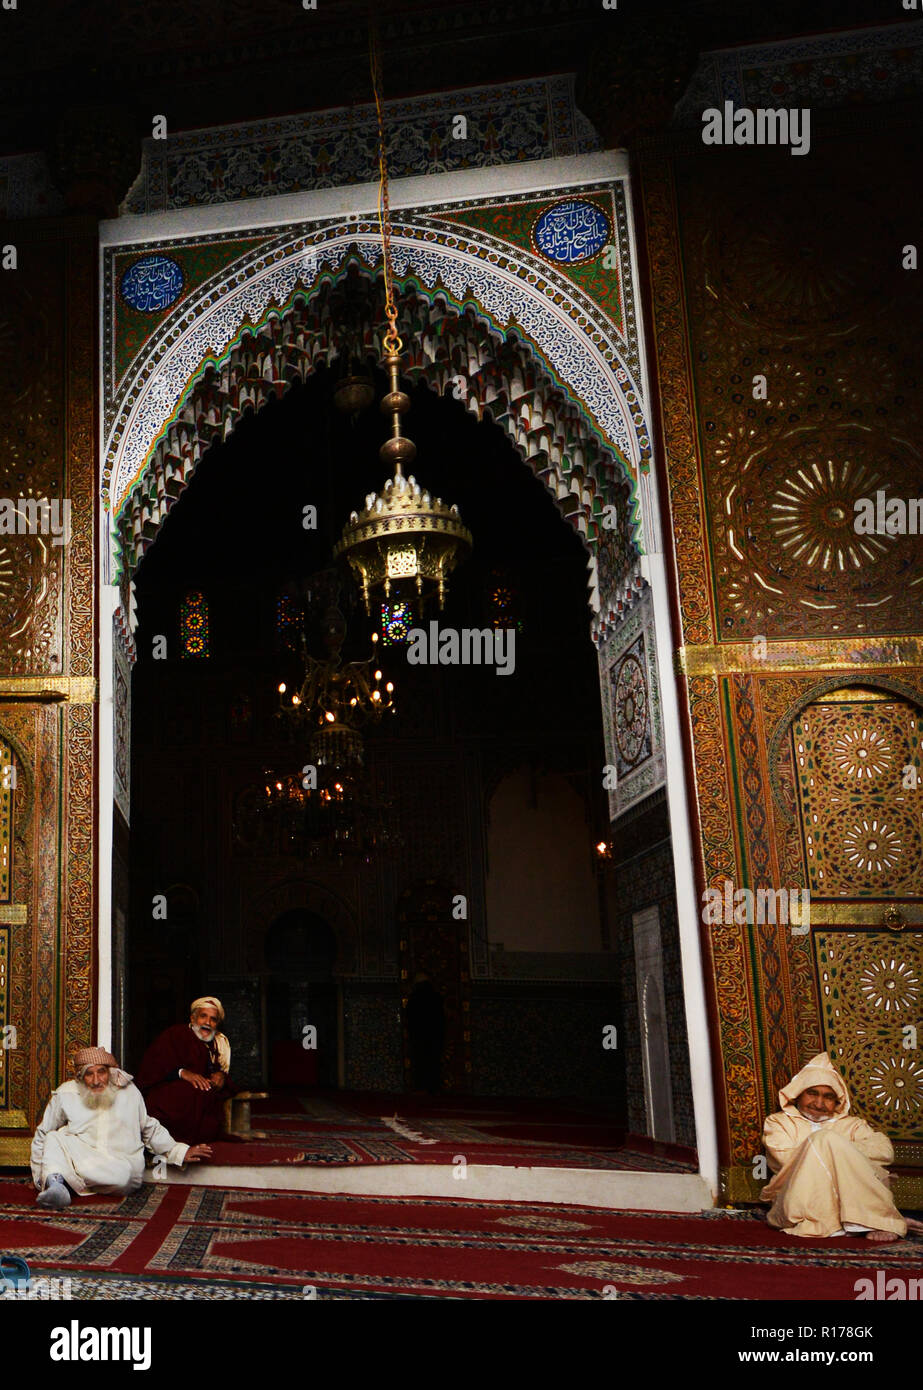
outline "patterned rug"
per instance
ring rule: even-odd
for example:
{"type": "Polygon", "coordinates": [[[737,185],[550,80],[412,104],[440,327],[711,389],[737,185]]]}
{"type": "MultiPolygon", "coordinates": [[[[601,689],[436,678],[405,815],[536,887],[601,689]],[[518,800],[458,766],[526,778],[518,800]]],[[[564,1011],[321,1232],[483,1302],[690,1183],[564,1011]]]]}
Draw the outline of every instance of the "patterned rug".
{"type": "Polygon", "coordinates": [[[281,1163],[329,1166],[364,1164],[424,1163],[450,1165],[463,1157],[467,1162],[513,1166],[570,1167],[607,1171],[694,1172],[698,1169],[691,1152],[662,1145],[647,1145],[626,1139],[609,1115],[588,1103],[557,1101],[544,1102],[463,1098],[422,1098],[404,1095],[338,1092],[305,1096],[280,1095],[252,1103],[252,1126],[267,1137],[244,1145],[216,1144],[210,1165],[281,1163]]]}
{"type": "Polygon", "coordinates": [[[301,1164],[307,1161],[307,1156],[303,1147],[295,1145],[279,1145],[264,1141],[254,1141],[244,1143],[213,1141],[211,1145],[212,1155],[208,1162],[209,1166],[270,1166],[282,1164],[301,1164]]]}
{"type": "Polygon", "coordinates": [[[870,1250],[864,1240],[796,1241],[769,1229],[761,1213],[712,1211],[695,1216],[614,1211],[552,1204],[520,1204],[285,1193],[149,1184],[126,1199],[85,1198],[62,1214],[39,1211],[28,1180],[0,1180],[0,1253],[25,1257],[34,1275],[72,1279],[71,1297],[162,1299],[349,1299],[392,1298],[716,1300],[855,1301],[857,1281],[882,1271],[908,1279],[923,1277],[923,1241],[907,1240],[870,1250]]]}

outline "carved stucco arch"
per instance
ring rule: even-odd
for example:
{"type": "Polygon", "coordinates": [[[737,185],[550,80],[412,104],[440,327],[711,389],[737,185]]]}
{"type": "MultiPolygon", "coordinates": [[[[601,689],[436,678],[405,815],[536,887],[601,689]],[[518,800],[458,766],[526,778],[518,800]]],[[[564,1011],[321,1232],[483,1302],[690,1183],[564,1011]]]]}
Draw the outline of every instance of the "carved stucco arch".
{"type": "Polygon", "coordinates": [[[794,818],[791,808],[786,804],[779,770],[783,744],[795,721],[808,706],[823,696],[838,690],[856,687],[860,689],[879,689],[902,697],[923,710],[923,686],[883,672],[876,671],[868,673],[856,672],[829,677],[800,694],[781,717],[769,741],[768,764],[773,795],[776,805],[786,823],[790,823],[794,818]]]}
{"type": "MultiPolygon", "coordinates": [[[[633,599],[641,583],[637,556],[644,543],[639,480],[649,461],[649,432],[632,357],[614,325],[572,282],[537,257],[431,217],[394,222],[392,250],[404,317],[405,371],[443,393],[457,382],[456,393],[479,418],[486,414],[505,427],[517,452],[549,489],[562,515],[575,526],[588,552],[594,627],[601,633],[633,599]],[[615,508],[616,528],[603,525],[607,507],[615,508]]],[[[380,243],[373,223],[356,221],[311,232],[289,227],[200,286],[159,326],[126,376],[108,413],[103,493],[115,519],[113,571],[131,574],[208,447],[229,435],[244,409],[254,409],[335,354],[332,336],[316,332],[297,346],[298,320],[323,311],[323,294],[353,266],[372,279],[380,271],[380,243]]]]}
{"type": "Polygon", "coordinates": [[[356,916],[342,897],[325,886],[305,877],[295,877],[273,885],[245,902],[243,915],[245,926],[244,957],[246,970],[256,975],[265,968],[264,955],[266,933],[275,919],[292,910],[303,910],[318,915],[328,922],[335,935],[338,952],[333,977],[340,978],[354,973],[357,967],[359,940],[356,916]]]}

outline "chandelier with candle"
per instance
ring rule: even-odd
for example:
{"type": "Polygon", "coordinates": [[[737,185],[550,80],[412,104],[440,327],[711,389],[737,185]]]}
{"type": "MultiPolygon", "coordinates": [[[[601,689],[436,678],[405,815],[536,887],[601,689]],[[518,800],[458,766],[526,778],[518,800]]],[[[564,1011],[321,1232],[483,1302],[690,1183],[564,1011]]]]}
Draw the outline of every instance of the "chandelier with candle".
{"type": "Polygon", "coordinates": [[[457,507],[433,496],[410,475],[404,476],[416,457],[416,445],[402,434],[401,416],[410,409],[410,398],[400,389],[399,372],[403,344],[396,330],[387,164],[381,96],[380,62],[373,28],[371,46],[371,70],[378,122],[379,150],[379,188],[378,215],[381,232],[387,330],[384,339],[383,365],[388,375],[389,389],[381,403],[382,412],[390,416],[391,435],[378,452],[382,463],[394,474],[385,481],[381,493],[368,493],[362,512],[353,511],[333,554],[346,560],[360,589],[367,614],[374,595],[387,602],[404,601],[419,615],[427,601],[434,598],[440,610],[444,607],[449,573],[471,552],[473,538],[462,521],[457,507]]]}
{"type": "Polygon", "coordinates": [[[386,681],[376,659],[377,632],[372,634],[373,656],[365,661],[344,661],[342,651],[348,626],[339,605],[339,579],[331,570],[312,577],[307,594],[308,606],[314,596],[324,604],[321,628],[324,656],[315,656],[309,651],[304,622],[300,633],[303,676],[298,683],[279,682],[276,716],[301,751],[299,771],[264,768],[260,785],[240,798],[234,836],[242,847],[273,853],[295,853],[305,860],[321,856],[341,860],[347,855],[369,856],[374,852],[401,843],[389,802],[375,796],[366,782],[362,728],[396,712],[393,681],[386,681]]]}
{"type": "MultiPolygon", "coordinates": [[[[278,686],[279,703],[277,714],[305,744],[308,764],[318,768],[343,771],[361,766],[363,759],[362,725],[380,720],[385,713],[395,711],[393,681],[383,683],[383,674],[373,656],[365,661],[343,662],[341,650],[346,636],[346,621],[336,601],[332,597],[323,615],[322,632],[325,655],[321,659],[308,653],[305,633],[301,635],[304,675],[299,685],[292,689],[283,681],[278,686]]],[[[372,632],[372,644],[378,644],[378,632],[372,632]]]]}
{"type": "MultiPolygon", "coordinates": [[[[374,799],[363,775],[364,752],[363,727],[395,711],[393,682],[385,680],[374,654],[369,660],[346,662],[341,658],[347,624],[339,606],[337,581],[330,574],[310,582],[328,596],[322,624],[324,656],[313,656],[302,631],[303,678],[296,687],[280,681],[277,714],[304,751],[302,770],[279,774],[265,768],[261,787],[245,794],[239,825],[240,843],[260,841],[310,857],[325,851],[341,857],[348,852],[364,853],[401,843],[389,802],[374,799]]],[[[410,408],[410,398],[400,387],[402,342],[396,328],[387,165],[378,50],[373,26],[371,41],[371,71],[378,120],[379,174],[378,218],[381,231],[386,320],[382,364],[388,376],[388,389],[380,407],[390,419],[390,434],[378,454],[389,474],[380,492],[366,495],[364,509],[352,513],[333,554],[348,565],[369,615],[373,597],[389,603],[404,602],[418,617],[430,600],[444,608],[449,574],[471,552],[473,541],[456,507],[429,493],[409,471],[416,457],[416,445],[402,433],[401,418],[410,408]]],[[[358,311],[346,289],[343,306],[345,369],[333,395],[335,407],[353,417],[372,400],[372,383],[364,367],[358,311]]]]}
{"type": "Polygon", "coordinates": [[[324,776],[316,787],[306,787],[302,772],[280,774],[269,768],[264,769],[262,786],[247,789],[239,799],[234,822],[234,840],[241,849],[269,854],[295,855],[302,860],[326,859],[341,862],[347,857],[369,860],[375,853],[400,847],[403,842],[390,800],[376,797],[364,783],[347,771],[324,776]]]}

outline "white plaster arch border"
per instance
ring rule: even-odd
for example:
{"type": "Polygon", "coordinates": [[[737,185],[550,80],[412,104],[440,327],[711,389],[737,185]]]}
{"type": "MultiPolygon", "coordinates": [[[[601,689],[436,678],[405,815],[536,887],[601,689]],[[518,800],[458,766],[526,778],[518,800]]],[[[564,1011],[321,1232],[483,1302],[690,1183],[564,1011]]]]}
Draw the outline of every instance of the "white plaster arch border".
{"type": "MultiPolygon", "coordinates": [[[[173,318],[164,327],[168,347],[157,341],[132,374],[132,387],[107,439],[107,453],[114,458],[112,496],[116,507],[128,491],[128,481],[140,471],[151,443],[163,429],[181,399],[198,364],[207,356],[220,357],[234,340],[245,322],[259,323],[274,304],[285,304],[299,289],[310,293],[322,264],[336,270],[353,244],[370,267],[381,261],[379,237],[347,226],[318,246],[305,246],[303,235],[293,245],[270,254],[271,262],[228,290],[209,309],[204,307],[215,294],[212,280],[190,302],[202,305],[187,328],[173,327],[173,318]]],[[[559,313],[546,296],[518,278],[512,269],[500,269],[463,250],[449,250],[408,237],[399,226],[391,239],[395,276],[415,275],[430,291],[441,285],[460,303],[473,288],[482,306],[501,327],[514,321],[535,343],[563,383],[576,389],[605,437],[615,445],[636,474],[640,464],[638,444],[625,394],[634,385],[621,361],[611,363],[566,314],[559,313]]],[[[507,253],[512,265],[525,264],[528,258],[507,253]]],[[[229,268],[235,280],[238,272],[239,261],[229,268]]],[[[416,225],[420,232],[429,230],[423,223],[416,225]]]]}
{"type": "MultiPolygon", "coordinates": [[[[444,291],[459,305],[473,297],[499,330],[512,326],[536,348],[540,358],[584,411],[605,452],[626,467],[635,491],[639,539],[644,549],[644,509],[637,491],[649,430],[639,404],[641,392],[624,361],[625,354],[612,326],[587,300],[575,303],[564,278],[525,253],[497,245],[485,253],[503,266],[469,250],[485,241],[452,227],[439,227],[431,222],[396,223],[391,245],[396,278],[413,277],[428,292],[444,291]],[[436,243],[435,236],[451,236],[459,245],[450,248],[436,243]],[[552,303],[552,291],[566,298],[564,309],[552,303]],[[586,334],[592,326],[596,342],[586,334]]],[[[116,516],[149,462],[154,445],[174,418],[205,360],[221,361],[246,324],[259,325],[273,309],[288,305],[296,294],[310,295],[321,271],[336,271],[353,247],[371,269],[381,260],[378,230],[361,223],[321,231],[319,241],[301,229],[233,263],[198,289],[161,326],[131,368],[113,404],[104,446],[112,512],[116,516]]]]}

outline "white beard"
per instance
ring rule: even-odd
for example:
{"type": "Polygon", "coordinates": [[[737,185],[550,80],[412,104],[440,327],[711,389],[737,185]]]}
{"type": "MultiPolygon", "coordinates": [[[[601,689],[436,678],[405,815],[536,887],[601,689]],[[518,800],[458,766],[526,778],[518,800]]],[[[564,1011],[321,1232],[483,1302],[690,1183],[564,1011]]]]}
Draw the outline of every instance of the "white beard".
{"type": "Polygon", "coordinates": [[[117,1088],[110,1080],[102,1091],[93,1092],[83,1081],[79,1080],[81,1095],[84,1104],[91,1110],[104,1110],[110,1108],[115,1102],[117,1095],[117,1088]]]}
{"type": "Polygon", "coordinates": [[[212,1041],[216,1035],[217,1029],[211,1029],[197,1025],[192,1025],[192,1030],[199,1038],[207,1043],[212,1041]]]}

